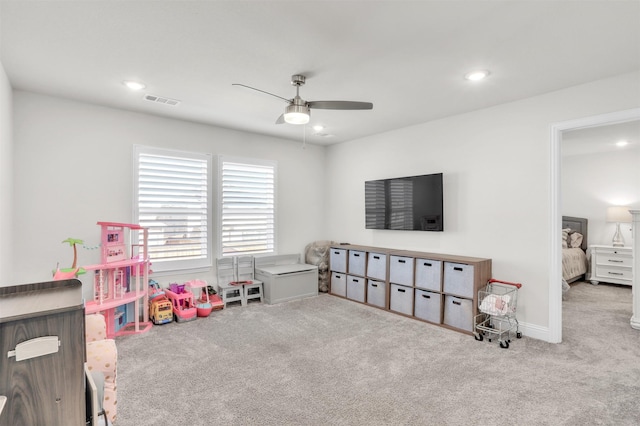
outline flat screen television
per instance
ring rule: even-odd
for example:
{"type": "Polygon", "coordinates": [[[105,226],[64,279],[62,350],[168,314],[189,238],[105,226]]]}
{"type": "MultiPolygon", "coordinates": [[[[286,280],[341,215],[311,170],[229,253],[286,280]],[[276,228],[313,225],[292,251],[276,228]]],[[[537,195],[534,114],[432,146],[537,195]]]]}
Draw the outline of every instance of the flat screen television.
{"type": "Polygon", "coordinates": [[[443,173],[425,175],[365,181],[365,199],[366,229],[414,230],[427,231],[443,231],[443,173]]]}

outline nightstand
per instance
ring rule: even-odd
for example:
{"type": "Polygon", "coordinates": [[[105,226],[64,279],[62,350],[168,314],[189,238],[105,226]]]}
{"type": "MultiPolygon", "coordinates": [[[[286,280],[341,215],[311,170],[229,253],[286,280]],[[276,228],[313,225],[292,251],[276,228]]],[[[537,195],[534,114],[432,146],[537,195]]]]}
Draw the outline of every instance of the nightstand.
{"type": "Polygon", "coordinates": [[[602,245],[590,245],[591,255],[591,275],[590,280],[592,284],[596,285],[600,282],[628,285],[632,285],[633,267],[632,269],[633,259],[632,247],[617,247],[602,245]]]}

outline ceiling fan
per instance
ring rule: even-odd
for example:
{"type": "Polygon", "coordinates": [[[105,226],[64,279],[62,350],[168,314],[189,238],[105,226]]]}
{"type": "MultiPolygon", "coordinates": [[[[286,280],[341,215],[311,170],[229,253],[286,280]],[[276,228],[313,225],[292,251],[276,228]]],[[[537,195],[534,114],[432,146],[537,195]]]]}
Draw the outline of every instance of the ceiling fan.
{"type": "Polygon", "coordinates": [[[261,92],[281,99],[289,104],[285,107],[285,112],[278,117],[275,124],[281,124],[285,123],[294,124],[305,124],[309,122],[310,114],[311,109],[353,110],[369,110],[373,108],[373,104],[369,102],[345,101],[306,101],[299,96],[299,87],[305,84],[306,77],[303,75],[296,74],[291,76],[291,84],[296,87],[296,96],[291,99],[287,99],[269,92],[249,86],[237,83],[231,85],[240,86],[261,92]]]}

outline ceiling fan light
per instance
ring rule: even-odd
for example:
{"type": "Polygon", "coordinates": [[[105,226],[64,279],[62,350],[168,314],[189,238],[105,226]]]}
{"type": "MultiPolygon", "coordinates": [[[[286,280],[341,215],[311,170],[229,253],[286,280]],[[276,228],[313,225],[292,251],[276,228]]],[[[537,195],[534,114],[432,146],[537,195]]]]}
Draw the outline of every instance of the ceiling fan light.
{"type": "Polygon", "coordinates": [[[309,108],[303,105],[290,105],[286,107],[284,115],[284,121],[290,124],[305,124],[309,122],[310,117],[310,113],[309,108]]]}

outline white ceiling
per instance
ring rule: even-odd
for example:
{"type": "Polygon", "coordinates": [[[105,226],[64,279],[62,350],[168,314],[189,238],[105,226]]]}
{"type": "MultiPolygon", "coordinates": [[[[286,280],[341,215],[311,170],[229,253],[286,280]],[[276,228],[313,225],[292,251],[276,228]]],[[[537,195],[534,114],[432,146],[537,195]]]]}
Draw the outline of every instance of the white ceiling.
{"type": "Polygon", "coordinates": [[[307,100],[349,100],[374,102],[373,111],[342,111],[312,110],[310,125],[323,124],[329,137],[315,136],[307,126],[307,142],[325,144],[340,142],[516,100],[640,69],[640,1],[364,1],[16,1],[0,0],[0,46],[2,63],[14,88],[120,108],[301,141],[303,126],[273,124],[286,104],[275,97],[232,85],[240,82],[290,99],[296,92],[289,82],[291,74],[302,73],[308,77],[300,95],[307,100]],[[462,75],[478,67],[491,70],[491,77],[480,84],[465,81],[462,75]],[[173,107],[142,100],[145,93],[180,100],[180,105],[173,107]],[[120,83],[126,79],[141,80],[148,86],[143,92],[131,92],[120,83]]]}
{"type": "Polygon", "coordinates": [[[629,122],[588,128],[563,132],[561,148],[563,156],[587,155],[619,150],[628,152],[632,150],[636,151],[640,150],[640,121],[637,120],[629,122]],[[625,141],[629,144],[621,147],[616,146],[616,142],[625,141]]]}

